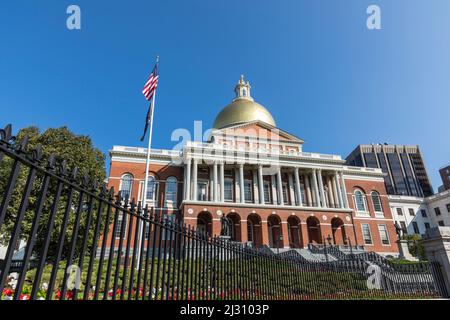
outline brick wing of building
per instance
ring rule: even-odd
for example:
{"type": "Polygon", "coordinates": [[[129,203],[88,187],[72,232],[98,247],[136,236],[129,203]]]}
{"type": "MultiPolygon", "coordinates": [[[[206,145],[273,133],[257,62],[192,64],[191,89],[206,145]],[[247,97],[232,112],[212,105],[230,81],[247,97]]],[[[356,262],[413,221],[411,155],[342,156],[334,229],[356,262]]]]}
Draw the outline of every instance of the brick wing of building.
{"type": "Polygon", "coordinates": [[[139,201],[144,201],[157,212],[166,215],[168,219],[179,219],[212,235],[222,234],[224,224],[228,226],[230,240],[257,246],[265,245],[280,249],[307,247],[309,243],[321,244],[326,243],[364,246],[367,251],[374,251],[384,255],[398,255],[395,230],[381,169],[347,166],[341,156],[307,152],[303,151],[303,140],[277,127],[273,118],[267,109],[254,101],[250,94],[250,85],[242,77],[235,88],[236,98],[218,114],[208,142],[189,142],[180,150],[152,150],[147,195],[143,194],[145,174],[146,148],[115,146],[110,151],[111,160],[109,186],[139,201]]]}

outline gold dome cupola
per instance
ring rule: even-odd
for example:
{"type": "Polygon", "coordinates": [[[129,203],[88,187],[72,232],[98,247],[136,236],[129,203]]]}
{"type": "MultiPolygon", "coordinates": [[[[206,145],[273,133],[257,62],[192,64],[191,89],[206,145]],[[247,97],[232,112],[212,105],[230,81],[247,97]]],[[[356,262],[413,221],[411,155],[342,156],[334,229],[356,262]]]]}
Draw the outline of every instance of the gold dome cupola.
{"type": "Polygon", "coordinates": [[[242,74],[235,88],[235,92],[236,96],[231,103],[223,109],[221,111],[217,116],[214,122],[214,128],[219,129],[242,123],[257,121],[261,121],[269,124],[273,126],[276,126],[275,122],[271,114],[266,108],[254,101],[254,100],[251,96],[251,87],[249,82],[244,80],[244,76],[242,74]]]}

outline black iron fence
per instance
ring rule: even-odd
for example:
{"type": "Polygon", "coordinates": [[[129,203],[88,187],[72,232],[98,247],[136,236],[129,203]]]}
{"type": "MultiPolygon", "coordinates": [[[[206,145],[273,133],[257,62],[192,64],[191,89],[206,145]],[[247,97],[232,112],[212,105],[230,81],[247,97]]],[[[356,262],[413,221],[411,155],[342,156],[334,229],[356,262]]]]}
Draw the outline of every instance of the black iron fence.
{"type": "MultiPolygon", "coordinates": [[[[116,299],[169,300],[173,299],[196,300],[225,299],[350,299],[417,298],[441,297],[446,295],[439,267],[436,263],[419,263],[407,265],[397,265],[363,256],[335,254],[337,259],[322,261],[308,261],[295,250],[277,254],[266,248],[253,248],[205,234],[185,224],[180,218],[172,219],[134,201],[115,195],[114,190],[89,180],[88,176],[78,174],[77,168],[68,169],[64,161],[57,164],[54,156],[45,157],[39,148],[28,150],[26,137],[18,144],[11,133],[11,125],[0,131],[0,240],[7,252],[0,266],[0,287],[1,299],[116,299]]],[[[333,248],[324,254],[333,254],[333,248]]]]}

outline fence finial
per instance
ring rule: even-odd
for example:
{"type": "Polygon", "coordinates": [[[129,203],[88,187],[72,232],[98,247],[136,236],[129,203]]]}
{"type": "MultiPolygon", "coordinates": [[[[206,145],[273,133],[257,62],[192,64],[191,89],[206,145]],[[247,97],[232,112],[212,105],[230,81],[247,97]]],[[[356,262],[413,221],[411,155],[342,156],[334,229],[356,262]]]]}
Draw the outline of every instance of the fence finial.
{"type": "Polygon", "coordinates": [[[7,124],[4,129],[0,129],[0,142],[8,144],[10,141],[14,141],[16,137],[12,136],[12,126],[11,124],[7,124]]]}

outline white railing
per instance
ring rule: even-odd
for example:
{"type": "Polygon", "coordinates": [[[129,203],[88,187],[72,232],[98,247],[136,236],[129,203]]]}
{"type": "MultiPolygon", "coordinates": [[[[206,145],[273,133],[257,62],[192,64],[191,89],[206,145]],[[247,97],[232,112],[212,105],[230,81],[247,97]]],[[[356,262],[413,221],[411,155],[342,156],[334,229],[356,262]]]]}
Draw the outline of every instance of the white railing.
{"type": "Polygon", "coordinates": [[[378,168],[359,167],[350,166],[344,166],[344,170],[351,171],[366,173],[382,173],[382,170],[378,168]]]}
{"type": "Polygon", "coordinates": [[[294,156],[306,158],[324,159],[331,160],[342,160],[341,155],[323,154],[307,152],[301,152],[289,150],[290,151],[275,149],[269,150],[265,148],[238,148],[234,146],[215,144],[202,142],[190,141],[186,143],[186,147],[200,148],[205,149],[224,150],[240,152],[257,153],[262,153],[266,154],[269,153],[275,155],[279,155],[294,156]]]}
{"type": "MultiPolygon", "coordinates": [[[[128,152],[133,153],[146,154],[147,152],[147,148],[139,147],[118,146],[113,146],[112,152],[128,152]]],[[[177,150],[159,149],[151,149],[151,154],[155,154],[174,156],[179,156],[181,155],[181,151],[177,150]]]]}

